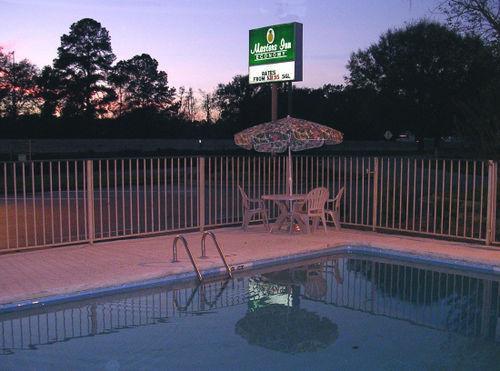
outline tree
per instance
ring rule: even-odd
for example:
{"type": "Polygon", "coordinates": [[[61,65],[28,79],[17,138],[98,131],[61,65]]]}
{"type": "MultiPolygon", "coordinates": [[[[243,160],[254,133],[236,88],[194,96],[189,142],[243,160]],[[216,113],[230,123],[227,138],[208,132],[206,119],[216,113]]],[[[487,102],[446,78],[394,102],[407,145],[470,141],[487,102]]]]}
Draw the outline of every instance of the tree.
{"type": "Polygon", "coordinates": [[[500,140],[500,63],[498,63],[498,56],[495,58],[492,54],[492,49],[486,49],[481,45],[476,45],[477,49],[469,51],[476,56],[475,61],[479,66],[471,66],[469,74],[465,80],[462,99],[458,99],[453,102],[456,109],[457,121],[457,127],[460,133],[474,143],[477,151],[485,156],[498,156],[498,152],[500,140]]]}
{"type": "Polygon", "coordinates": [[[182,110],[182,113],[183,111],[185,117],[190,121],[194,121],[196,114],[196,99],[194,96],[193,90],[190,86],[186,95],[184,102],[184,106],[182,110]]]}
{"type": "Polygon", "coordinates": [[[110,110],[113,111],[116,117],[122,117],[126,110],[125,106],[125,102],[126,88],[128,83],[129,77],[126,70],[126,66],[124,62],[120,61],[115,65],[111,71],[108,76],[108,81],[115,90],[116,97],[117,99],[111,103],[110,110]]]}
{"type": "Polygon", "coordinates": [[[446,0],[441,3],[439,7],[447,17],[448,23],[459,31],[479,36],[488,43],[500,45],[500,0],[446,0]]]}
{"type": "Polygon", "coordinates": [[[215,92],[215,100],[220,116],[220,122],[231,126],[230,132],[232,133],[250,126],[267,121],[271,120],[270,97],[270,87],[266,85],[250,85],[248,81],[248,75],[236,75],[228,84],[219,84],[215,92]]]}
{"type": "Polygon", "coordinates": [[[60,96],[61,96],[61,78],[57,70],[49,66],[45,66],[40,73],[37,79],[38,93],[39,97],[43,100],[41,107],[41,117],[48,118],[53,117],[58,109],[60,96]]]}
{"type": "Polygon", "coordinates": [[[183,86],[179,87],[177,95],[178,99],[179,109],[179,115],[181,115],[181,117],[184,113],[184,100],[185,88],[186,87],[183,86]]]}
{"type": "Polygon", "coordinates": [[[58,57],[54,62],[54,66],[60,75],[63,89],[62,104],[63,102],[62,112],[64,116],[83,116],[91,118],[103,113],[107,104],[115,99],[114,91],[106,84],[107,75],[115,58],[112,51],[109,33],[99,22],[89,18],[85,18],[71,25],[69,34],[64,34],[61,38],[61,45],[58,49],[58,57]]]}
{"type": "Polygon", "coordinates": [[[19,62],[15,62],[14,57],[14,52],[10,53],[10,58],[0,50],[0,112],[15,120],[19,115],[30,115],[36,113],[39,102],[37,92],[36,80],[38,72],[37,68],[26,59],[24,59],[19,62]]]}
{"type": "Polygon", "coordinates": [[[201,96],[201,103],[202,109],[204,113],[206,123],[208,124],[212,123],[213,117],[213,112],[216,107],[216,102],[213,94],[211,93],[206,92],[200,89],[199,92],[201,96]]]}
{"type": "Polygon", "coordinates": [[[129,112],[137,110],[147,110],[151,112],[165,112],[172,107],[173,100],[175,93],[175,89],[168,86],[168,77],[166,72],[158,70],[158,61],[147,54],[140,54],[128,60],[118,62],[110,76],[109,80],[117,90],[119,111],[119,116],[123,112],[129,112]]]}
{"type": "Polygon", "coordinates": [[[348,80],[355,89],[371,89],[387,104],[386,119],[396,124],[399,130],[410,129],[419,137],[429,136],[435,138],[437,144],[440,137],[451,134],[460,118],[457,112],[457,105],[467,101],[473,93],[471,89],[477,90],[489,83],[491,68],[495,62],[490,52],[478,38],[460,35],[440,24],[422,21],[404,29],[389,31],[381,36],[379,42],[371,46],[366,50],[353,53],[347,66],[350,72],[348,80]]]}
{"type": "Polygon", "coordinates": [[[182,85],[178,90],[177,96],[178,100],[177,103],[179,107],[179,111],[178,111],[180,118],[185,120],[194,121],[196,114],[197,101],[192,88],[187,89],[182,85]]]}
{"type": "Polygon", "coordinates": [[[9,86],[7,83],[8,68],[9,60],[9,56],[3,52],[3,48],[1,46],[0,48],[0,102],[2,102],[9,93],[9,86]]]}

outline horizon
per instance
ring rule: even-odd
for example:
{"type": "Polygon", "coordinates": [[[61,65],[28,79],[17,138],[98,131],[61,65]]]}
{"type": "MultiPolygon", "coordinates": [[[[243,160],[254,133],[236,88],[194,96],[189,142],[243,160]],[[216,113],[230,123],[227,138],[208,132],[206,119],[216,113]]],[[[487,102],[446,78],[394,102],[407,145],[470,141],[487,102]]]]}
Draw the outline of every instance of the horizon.
{"type": "Polygon", "coordinates": [[[345,67],[352,52],[366,48],[377,41],[382,33],[390,29],[399,28],[423,18],[440,21],[442,16],[433,11],[440,2],[436,0],[392,0],[382,3],[370,0],[361,0],[353,4],[330,2],[326,4],[308,0],[287,0],[275,1],[270,4],[260,1],[255,4],[236,4],[230,0],[215,1],[209,0],[196,2],[196,6],[190,6],[191,1],[183,1],[167,4],[161,1],[109,0],[104,4],[98,4],[97,0],[90,0],[83,4],[78,2],[58,0],[0,0],[3,11],[4,26],[0,32],[0,45],[7,51],[15,51],[16,60],[27,59],[40,68],[49,64],[56,58],[61,36],[68,33],[71,25],[83,18],[93,18],[109,31],[116,62],[144,53],[149,54],[159,62],[159,69],[167,72],[170,86],[177,88],[184,86],[195,90],[213,91],[219,83],[227,83],[236,75],[248,74],[248,30],[268,25],[300,21],[304,26],[304,79],[295,86],[316,88],[326,84],[343,84],[347,71],[345,67]]]}

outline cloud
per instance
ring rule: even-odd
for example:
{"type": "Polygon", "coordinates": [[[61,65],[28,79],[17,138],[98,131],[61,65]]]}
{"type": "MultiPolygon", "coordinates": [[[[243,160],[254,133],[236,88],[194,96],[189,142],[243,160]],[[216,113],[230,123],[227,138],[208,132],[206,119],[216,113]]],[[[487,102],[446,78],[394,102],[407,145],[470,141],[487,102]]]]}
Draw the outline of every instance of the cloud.
{"type": "Polygon", "coordinates": [[[307,11],[307,0],[279,0],[276,4],[276,16],[279,18],[288,18],[301,19],[305,18],[307,11]]]}
{"type": "Polygon", "coordinates": [[[266,16],[271,14],[280,19],[295,20],[300,20],[304,19],[307,13],[307,0],[278,0],[269,7],[262,6],[258,8],[261,14],[266,16]]]}

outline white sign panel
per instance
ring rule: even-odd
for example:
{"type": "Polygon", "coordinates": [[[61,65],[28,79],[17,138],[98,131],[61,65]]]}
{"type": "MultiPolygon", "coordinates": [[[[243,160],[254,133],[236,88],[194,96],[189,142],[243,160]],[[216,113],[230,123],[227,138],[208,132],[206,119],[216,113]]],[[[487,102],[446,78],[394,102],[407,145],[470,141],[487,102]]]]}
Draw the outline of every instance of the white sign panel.
{"type": "Polygon", "coordinates": [[[295,62],[283,62],[285,63],[268,64],[264,65],[250,66],[249,69],[249,81],[251,84],[258,83],[262,83],[278,81],[295,81],[295,62]]]}

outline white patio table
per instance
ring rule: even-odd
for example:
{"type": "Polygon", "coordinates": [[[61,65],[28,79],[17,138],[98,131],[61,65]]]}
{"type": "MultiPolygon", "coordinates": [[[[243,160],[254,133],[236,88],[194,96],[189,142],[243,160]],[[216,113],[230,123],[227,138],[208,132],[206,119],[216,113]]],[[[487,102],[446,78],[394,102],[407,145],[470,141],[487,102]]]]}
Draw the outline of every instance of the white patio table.
{"type": "Polygon", "coordinates": [[[291,213],[293,206],[294,202],[302,201],[306,198],[307,194],[270,194],[266,195],[262,195],[261,198],[267,201],[273,201],[277,205],[279,209],[279,213],[278,217],[276,221],[271,229],[271,232],[275,230],[280,230],[283,225],[288,221],[289,223],[289,232],[291,233],[293,229],[293,221],[291,217],[291,213]]]}

